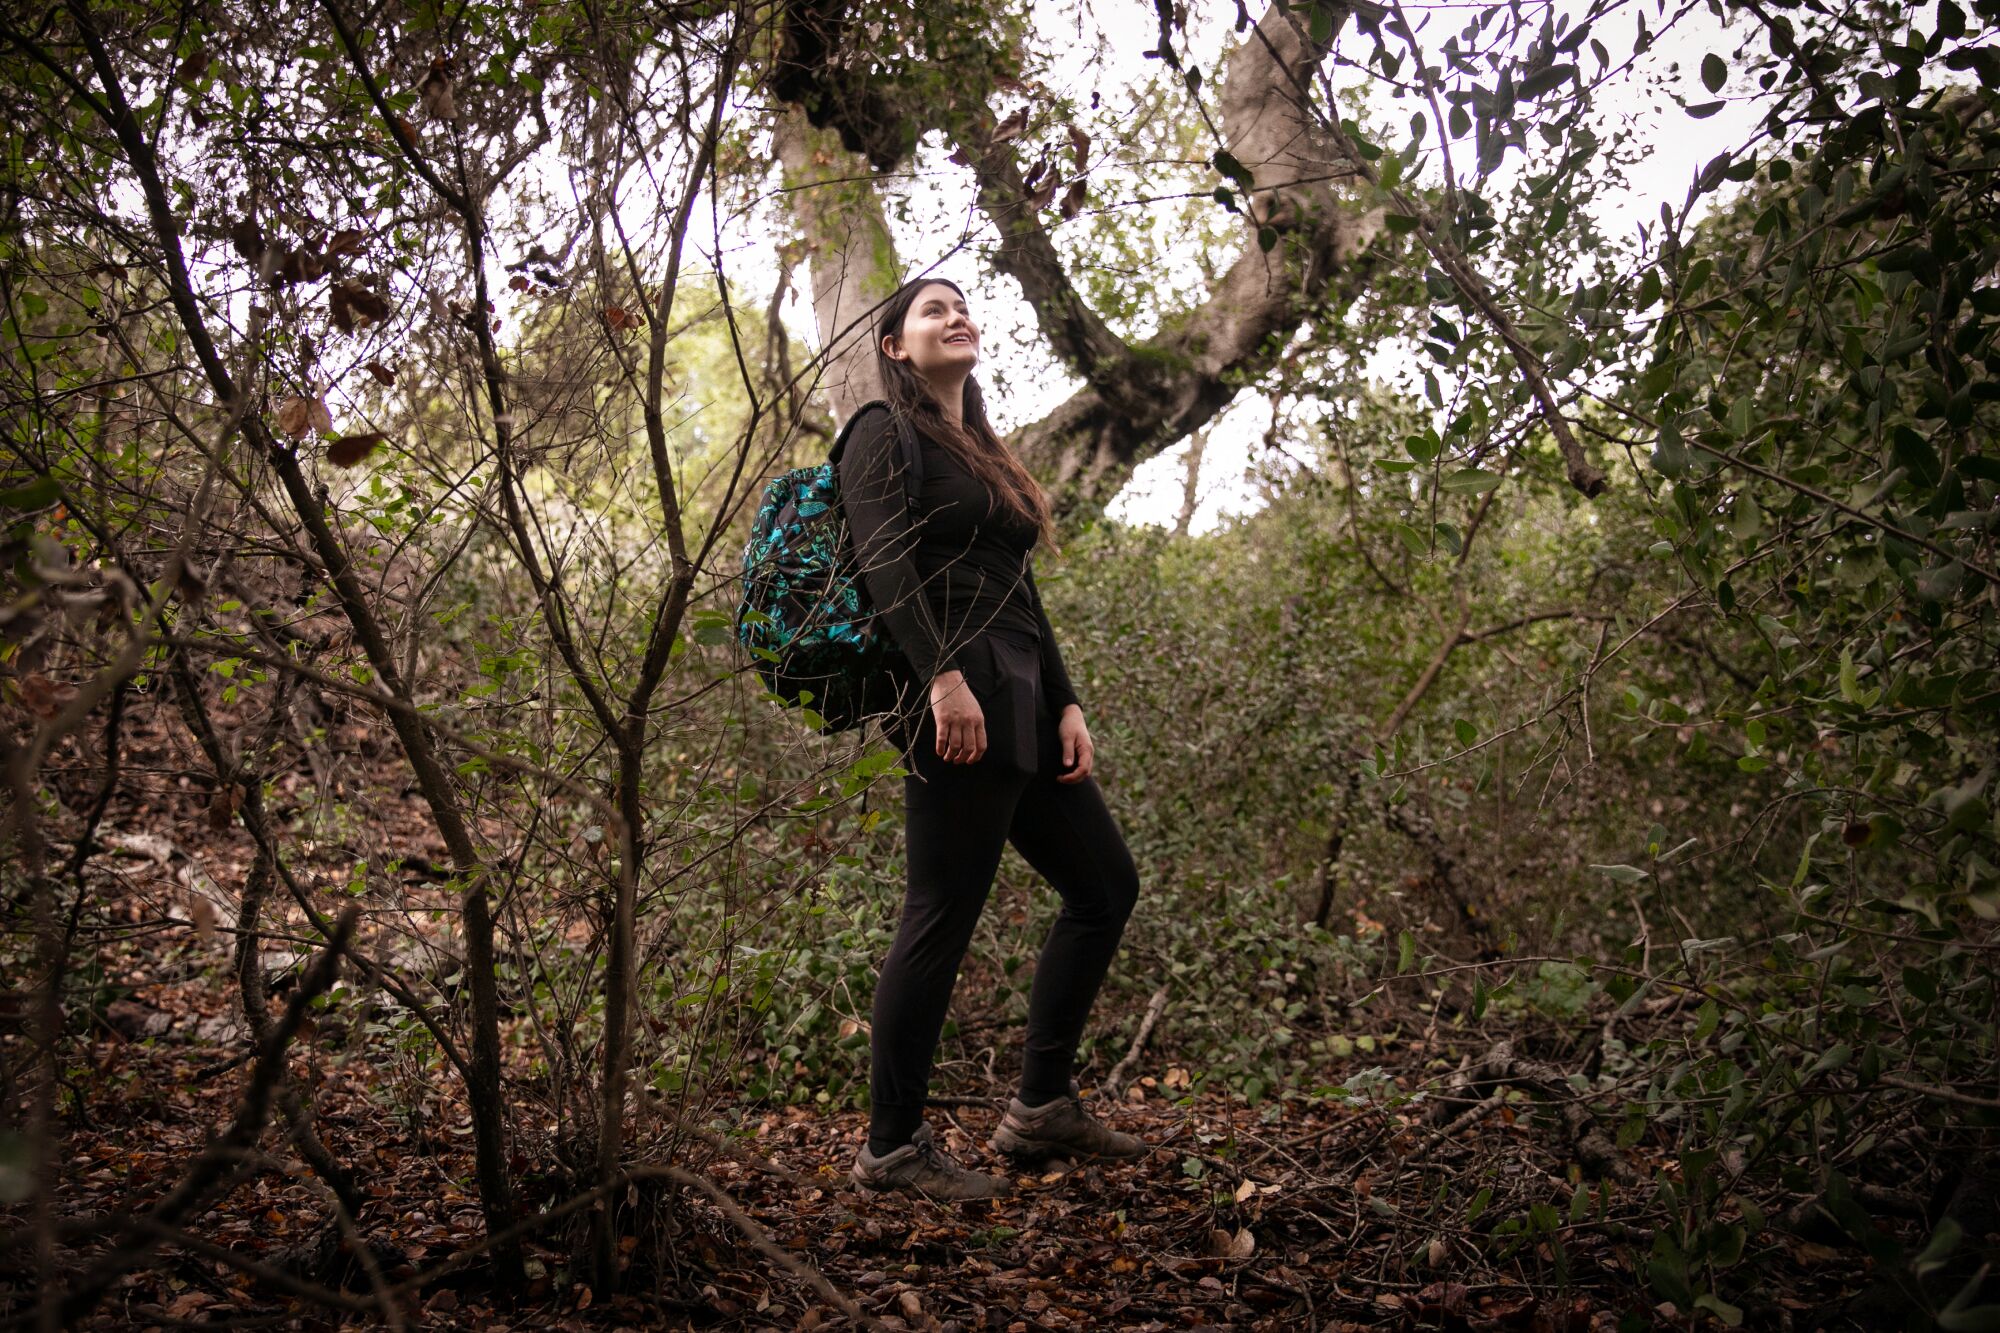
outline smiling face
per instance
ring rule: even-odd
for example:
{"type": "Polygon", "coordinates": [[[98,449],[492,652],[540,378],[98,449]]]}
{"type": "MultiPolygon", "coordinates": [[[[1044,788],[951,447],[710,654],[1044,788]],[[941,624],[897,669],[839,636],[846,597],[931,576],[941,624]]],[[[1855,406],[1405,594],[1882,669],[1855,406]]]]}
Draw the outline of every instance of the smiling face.
{"type": "Polygon", "coordinates": [[[963,378],[979,360],[979,333],[963,296],[949,284],[937,282],[920,289],[904,317],[900,334],[884,335],[883,354],[907,364],[927,381],[963,378]]]}

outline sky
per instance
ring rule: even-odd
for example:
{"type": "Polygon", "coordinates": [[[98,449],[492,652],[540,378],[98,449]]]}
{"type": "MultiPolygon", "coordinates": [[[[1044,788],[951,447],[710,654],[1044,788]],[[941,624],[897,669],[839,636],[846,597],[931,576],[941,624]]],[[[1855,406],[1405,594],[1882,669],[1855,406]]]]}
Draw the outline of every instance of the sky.
{"type": "MultiPolygon", "coordinates": [[[[1757,97],[1725,84],[1726,107],[1708,120],[1693,121],[1670,97],[1675,90],[1689,102],[1710,100],[1696,73],[1704,52],[1730,50],[1737,39],[1706,6],[1689,6],[1656,41],[1635,72],[1600,90],[1596,113],[1601,123],[1629,118],[1644,151],[1643,163],[1630,172],[1629,188],[1599,197],[1592,213],[1605,236],[1632,237],[1640,223],[1657,220],[1662,201],[1680,209],[1695,173],[1717,153],[1749,139],[1761,114],[1757,97]]],[[[973,204],[970,171],[946,165],[935,151],[923,153],[908,185],[909,219],[895,224],[900,255],[910,273],[936,267],[968,287],[987,353],[983,375],[1007,389],[988,398],[997,426],[1005,430],[1040,418],[1078,386],[1043,347],[1031,311],[1011,280],[981,271],[985,264],[964,249],[991,234],[973,204]]],[[[1074,91],[1097,89],[1114,117],[1127,86],[1159,67],[1141,54],[1158,36],[1153,6],[1136,0],[1102,0],[1084,9],[1081,29],[1074,7],[1046,4],[1035,12],[1047,46],[1060,54],[1047,82],[1074,91]]],[[[1241,396],[1210,428],[1192,530],[1206,531],[1260,504],[1254,458],[1269,420],[1269,405],[1257,394],[1241,396]]],[[[1183,502],[1186,442],[1143,464],[1109,510],[1121,522],[1172,524],[1183,502]]],[[[1220,84],[1219,57],[1232,42],[1233,3],[1199,2],[1189,35],[1193,58],[1214,88],[1220,84]]],[[[1656,33],[1664,26],[1661,0],[1635,0],[1594,28],[1617,62],[1631,51],[1638,12],[1656,33]]],[[[1483,5],[1407,3],[1428,52],[1483,5]]],[[[1414,103],[1392,101],[1384,88],[1356,83],[1347,95],[1365,99],[1385,123],[1406,124],[1414,103]]],[[[1401,381],[1413,363],[1405,349],[1388,348],[1368,368],[1387,383],[1401,381]]],[[[784,316],[798,337],[816,344],[809,301],[795,297],[784,316]]],[[[1370,44],[1348,27],[1338,50],[1359,61],[1370,44]]],[[[1581,15],[1588,6],[1575,0],[1556,0],[1551,13],[1581,15]]],[[[1425,158],[1418,180],[1437,181],[1435,155],[1425,158]]],[[[1502,175],[1517,169],[1519,154],[1510,154],[1502,175]]],[[[1461,166],[1471,155],[1469,145],[1456,153],[1461,166]]]]}

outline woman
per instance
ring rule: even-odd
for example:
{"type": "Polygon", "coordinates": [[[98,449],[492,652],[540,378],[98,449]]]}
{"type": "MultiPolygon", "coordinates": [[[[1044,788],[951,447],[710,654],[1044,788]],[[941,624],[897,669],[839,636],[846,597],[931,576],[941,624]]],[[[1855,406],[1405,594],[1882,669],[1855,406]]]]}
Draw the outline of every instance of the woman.
{"type": "Polygon", "coordinates": [[[910,665],[901,689],[907,704],[884,728],[904,753],[908,884],[899,931],[880,975],[873,1009],[871,1115],[868,1140],[851,1169],[857,1185],[958,1199],[1009,1193],[1008,1179],[965,1169],[939,1149],[922,1117],[934,1053],[958,970],[1009,840],[1064,900],[1041,953],[1031,995],[1021,1084],[990,1144],[1022,1165],[1061,1156],[1077,1159],[1131,1159],[1147,1151],[1140,1139],[1108,1129],[1083,1109],[1070,1075],[1078,1040],[1138,894],[1137,870],[1092,775],[1094,749],[1033,581],[1030,550],[1051,529],[1047,498],[990,427],[972,371],[979,357],[979,333],[960,288],[943,280],[921,279],[904,286],[885,305],[879,327],[877,362],[888,405],[863,408],[837,461],[843,505],[866,590],[910,665]],[[921,451],[921,483],[912,494],[905,477],[904,431],[921,451]]]}

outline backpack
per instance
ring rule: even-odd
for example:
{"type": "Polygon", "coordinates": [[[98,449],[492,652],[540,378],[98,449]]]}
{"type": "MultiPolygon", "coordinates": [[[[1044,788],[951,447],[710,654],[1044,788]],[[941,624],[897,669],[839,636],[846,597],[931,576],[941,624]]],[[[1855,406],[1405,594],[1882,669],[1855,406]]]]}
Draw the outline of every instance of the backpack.
{"type": "MultiPolygon", "coordinates": [[[[735,619],[737,636],[767,688],[789,706],[800,706],[806,723],[824,734],[848,730],[897,706],[894,673],[902,656],[867,598],[838,494],[838,464],[854,426],[869,409],[888,405],[873,399],[856,410],[842,428],[826,462],[790,470],[767,483],[743,556],[742,595],[735,619]]],[[[921,484],[921,451],[908,427],[899,421],[897,443],[903,461],[906,503],[921,484]]]]}

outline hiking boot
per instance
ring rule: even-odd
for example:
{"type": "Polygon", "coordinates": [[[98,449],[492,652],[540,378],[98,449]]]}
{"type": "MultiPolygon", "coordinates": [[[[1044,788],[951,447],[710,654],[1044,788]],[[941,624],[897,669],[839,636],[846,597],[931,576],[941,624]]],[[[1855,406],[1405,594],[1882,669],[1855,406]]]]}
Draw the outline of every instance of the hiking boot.
{"type": "Polygon", "coordinates": [[[871,1154],[865,1145],[857,1155],[850,1174],[856,1186],[875,1191],[900,1190],[921,1194],[932,1199],[955,1201],[993,1198],[1012,1194],[1014,1185],[1008,1179],[968,1170],[937,1145],[929,1125],[920,1125],[911,1142],[879,1158],[871,1154]]]}
{"type": "Polygon", "coordinates": [[[1070,1094],[1037,1107],[1028,1107],[1017,1097],[1012,1099],[988,1146],[1018,1165],[1033,1165],[1058,1157],[1076,1160],[1132,1160],[1147,1154],[1149,1146],[1135,1136],[1111,1129],[1095,1118],[1084,1107],[1073,1083],[1070,1094]]]}

